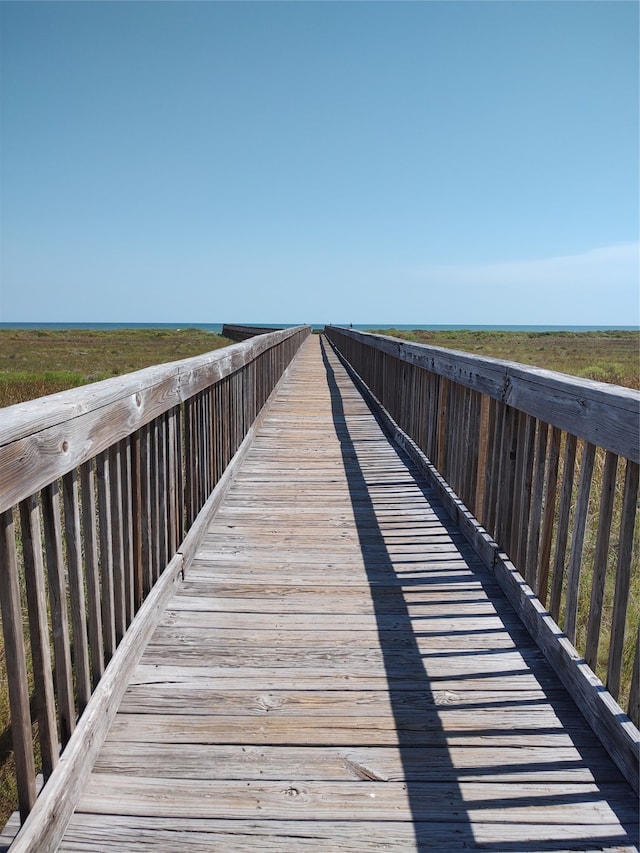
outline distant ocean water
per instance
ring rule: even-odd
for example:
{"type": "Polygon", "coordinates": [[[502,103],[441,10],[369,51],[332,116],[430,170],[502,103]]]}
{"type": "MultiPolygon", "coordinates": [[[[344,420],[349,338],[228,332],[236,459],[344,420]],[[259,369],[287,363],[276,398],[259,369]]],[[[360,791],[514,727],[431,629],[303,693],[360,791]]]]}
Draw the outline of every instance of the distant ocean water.
{"type": "MultiPolygon", "coordinates": [[[[381,329],[451,331],[456,330],[539,332],[554,331],[598,331],[613,330],[636,331],[640,329],[639,325],[493,325],[451,324],[391,324],[383,323],[357,324],[353,323],[353,328],[358,330],[381,329]]],[[[179,323],[136,323],[132,322],[112,323],[104,323],[22,322],[0,322],[0,329],[72,330],[77,329],[108,330],[128,328],[141,329],[149,328],[168,329],[176,329],[195,328],[219,334],[222,328],[222,323],[185,322],[179,323]]],[[[288,327],[296,324],[273,324],[247,322],[242,325],[277,327],[288,327]]],[[[325,324],[311,324],[314,330],[323,329],[325,324]]],[[[349,326],[349,323],[335,323],[335,325],[349,326]]]]}

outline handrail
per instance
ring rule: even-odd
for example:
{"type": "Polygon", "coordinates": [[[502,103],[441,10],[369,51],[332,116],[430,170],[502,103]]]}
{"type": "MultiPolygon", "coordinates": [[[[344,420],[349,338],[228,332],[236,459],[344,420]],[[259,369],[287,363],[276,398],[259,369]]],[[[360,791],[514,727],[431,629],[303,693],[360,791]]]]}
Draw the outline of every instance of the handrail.
{"type": "Polygon", "coordinates": [[[240,342],[256,336],[280,330],[281,327],[252,326],[237,324],[229,324],[227,323],[222,325],[221,335],[234,341],[240,342]]]}
{"type": "Polygon", "coordinates": [[[35,726],[45,786],[100,680],[138,612],[168,565],[182,565],[181,544],[289,363],[311,330],[306,325],[270,333],[208,354],[150,368],[0,410],[0,599],[20,814],[23,822],[37,799],[33,735],[35,726]],[[30,699],[35,707],[35,720],[31,718],[30,699]]]}
{"type": "Polygon", "coordinates": [[[637,608],[628,608],[631,574],[638,571],[637,517],[640,445],[640,392],[509,362],[337,327],[327,327],[324,332],[403,432],[409,436],[467,508],[505,552],[569,640],[617,701],[623,702],[636,727],[639,723],[639,642],[637,608]],[[627,701],[620,690],[624,658],[634,660],[627,701]]]}

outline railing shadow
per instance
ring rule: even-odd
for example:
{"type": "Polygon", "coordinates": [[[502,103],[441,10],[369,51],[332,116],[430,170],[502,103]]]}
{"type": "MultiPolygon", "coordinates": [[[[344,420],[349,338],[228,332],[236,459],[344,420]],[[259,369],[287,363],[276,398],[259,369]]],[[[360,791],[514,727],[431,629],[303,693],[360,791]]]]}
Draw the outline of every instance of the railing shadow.
{"type": "MultiPolygon", "coordinates": [[[[421,517],[398,524],[385,519],[385,511],[397,507],[398,496],[389,495],[399,484],[390,473],[377,470],[370,453],[372,437],[358,430],[358,418],[349,423],[334,365],[339,363],[321,339],[322,355],[330,393],[334,428],[339,442],[362,554],[368,578],[386,676],[415,835],[416,851],[466,848],[523,853],[529,851],[580,850],[638,843],[629,798],[617,812],[613,804],[609,829],[584,826],[579,839],[566,835],[560,822],[536,829],[536,839],[526,838],[527,826],[505,832],[505,825],[494,815],[503,809],[508,824],[515,819],[513,810],[538,810],[529,820],[539,825],[545,808],[599,808],[604,799],[595,786],[568,785],[564,792],[543,783],[552,779],[564,783],[563,771],[570,775],[588,767],[586,755],[593,753],[594,737],[577,723],[574,709],[566,710],[567,698],[538,648],[517,648],[525,630],[504,597],[492,598],[492,615],[473,614],[484,594],[495,592],[495,582],[463,539],[445,511],[398,447],[394,449],[399,461],[408,468],[423,510],[421,517]],[[513,705],[514,713],[522,715],[522,722],[506,734],[524,734],[523,744],[530,744],[536,736],[568,736],[571,748],[550,765],[551,749],[538,752],[530,747],[526,761],[517,760],[518,745],[492,755],[491,741],[505,738],[491,713],[509,707],[514,697],[490,700],[462,698],[449,688],[453,671],[437,663],[474,655],[481,661],[475,672],[454,672],[454,680],[463,685],[467,679],[494,685],[502,675],[518,690],[525,679],[535,684],[537,697],[513,705]],[[485,744],[486,764],[462,768],[452,760],[457,741],[468,742],[469,729],[445,732],[441,720],[442,712],[476,712],[478,722],[470,741],[485,744]],[[469,621],[488,625],[460,633],[461,647],[468,640],[469,650],[437,648],[438,637],[450,639],[454,634],[447,630],[447,619],[437,616],[438,586],[448,586],[446,604],[463,613],[470,611],[469,621]],[[425,570],[417,556],[422,537],[428,538],[443,530],[452,549],[439,570],[437,553],[432,568],[425,570]],[[455,552],[462,570],[475,570],[473,580],[458,578],[450,556],[455,552]],[[517,792],[510,781],[542,779],[538,792],[529,786],[517,792]],[[432,588],[437,592],[428,602],[412,599],[414,590],[419,593],[432,588]],[[535,712],[550,705],[556,718],[551,726],[544,713],[536,722],[535,712]],[[419,763],[431,752],[440,777],[419,763]],[[437,646],[424,655],[418,640],[430,636],[437,646]],[[467,778],[477,783],[474,795],[462,790],[467,778]],[[492,820],[501,827],[496,838],[488,837],[492,820]],[[508,640],[504,648],[491,640],[497,633],[508,640]],[[475,645],[476,639],[487,642],[484,650],[475,645]],[[426,508],[432,521],[424,521],[426,508]],[[488,783],[484,798],[482,782],[488,783]],[[482,817],[489,810],[494,817],[482,817]]],[[[613,782],[622,779],[611,764],[613,782]]]]}

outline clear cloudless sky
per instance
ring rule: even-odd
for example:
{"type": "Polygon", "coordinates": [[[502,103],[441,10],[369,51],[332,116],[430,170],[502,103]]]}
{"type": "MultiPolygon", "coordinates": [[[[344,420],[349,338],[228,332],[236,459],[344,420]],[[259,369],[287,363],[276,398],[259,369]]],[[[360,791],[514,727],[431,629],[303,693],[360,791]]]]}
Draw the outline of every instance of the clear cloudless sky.
{"type": "Polygon", "coordinates": [[[639,3],[622,0],[546,2],[28,2],[0,2],[1,185],[0,321],[351,323],[632,325],[639,323],[639,3]]]}

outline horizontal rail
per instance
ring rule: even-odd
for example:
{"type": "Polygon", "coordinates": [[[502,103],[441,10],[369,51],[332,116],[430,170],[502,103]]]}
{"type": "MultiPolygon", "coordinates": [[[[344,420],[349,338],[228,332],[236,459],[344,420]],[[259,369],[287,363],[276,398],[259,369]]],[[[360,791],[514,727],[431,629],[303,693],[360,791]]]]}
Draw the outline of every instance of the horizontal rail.
{"type": "Polygon", "coordinates": [[[639,590],[638,511],[640,392],[513,363],[336,327],[326,327],[327,336],[404,433],[408,435],[515,566],[568,638],[637,726],[640,718],[638,676],[638,601],[630,603],[630,592],[639,590]]]}
{"type": "Polygon", "coordinates": [[[233,324],[224,324],[222,328],[221,335],[234,341],[243,341],[251,338],[257,336],[280,330],[280,327],[270,327],[252,326],[233,324]]]}
{"type": "Polygon", "coordinates": [[[45,786],[132,621],[169,564],[173,565],[180,546],[283,373],[311,329],[305,326],[274,332],[204,355],[150,368],[0,410],[0,599],[19,805],[23,821],[36,800],[36,754],[40,755],[45,786]]]}

